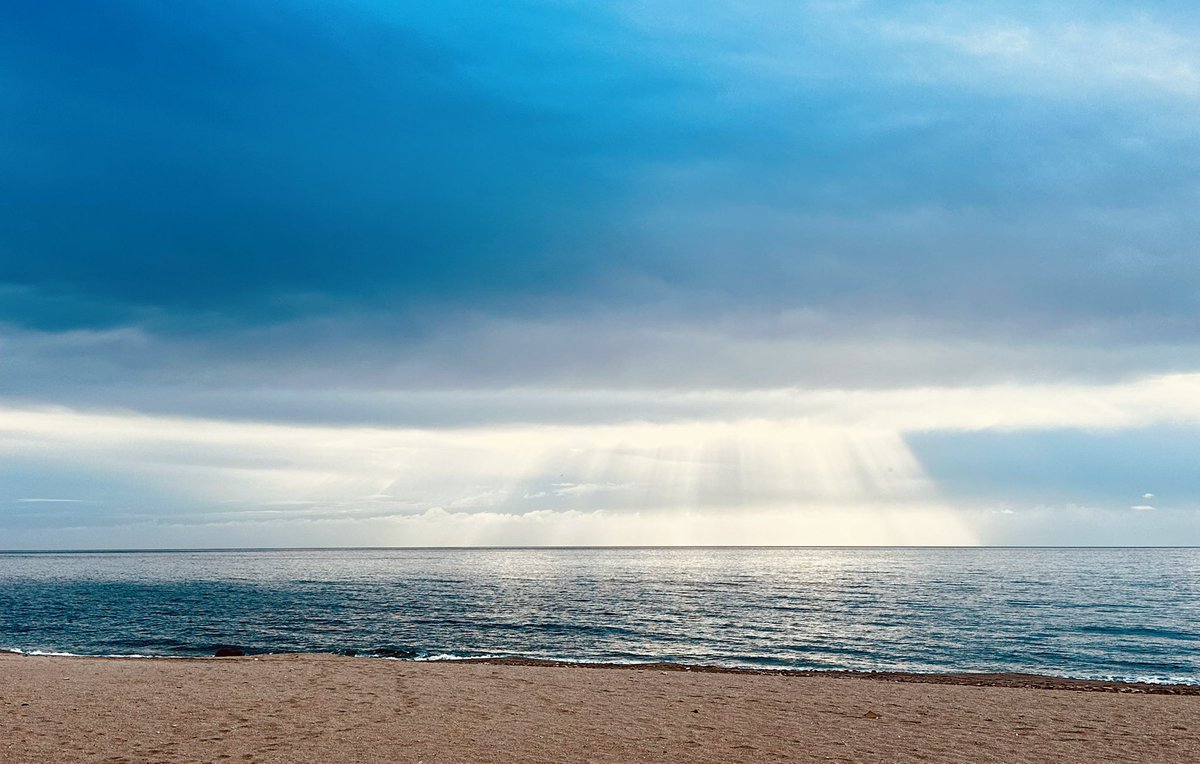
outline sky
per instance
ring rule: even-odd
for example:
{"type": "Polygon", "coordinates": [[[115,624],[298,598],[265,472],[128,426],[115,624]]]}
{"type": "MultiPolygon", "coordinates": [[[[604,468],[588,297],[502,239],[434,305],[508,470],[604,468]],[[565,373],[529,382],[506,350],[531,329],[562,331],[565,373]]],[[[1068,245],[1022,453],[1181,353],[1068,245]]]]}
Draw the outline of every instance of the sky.
{"type": "Polygon", "coordinates": [[[504,4],[286,0],[182,2],[8,2],[0,11],[0,549],[386,545],[827,544],[1200,545],[1200,79],[1200,12],[1192,2],[728,2],[515,0],[504,4]]]}

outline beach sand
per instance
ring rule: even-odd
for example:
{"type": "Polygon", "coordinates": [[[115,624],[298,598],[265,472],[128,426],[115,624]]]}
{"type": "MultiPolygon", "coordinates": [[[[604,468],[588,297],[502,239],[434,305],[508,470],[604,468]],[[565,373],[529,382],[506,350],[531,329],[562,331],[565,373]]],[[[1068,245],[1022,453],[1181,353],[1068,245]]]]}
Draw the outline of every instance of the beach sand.
{"type": "Polygon", "coordinates": [[[0,762],[295,762],[764,762],[768,761],[893,762],[1200,762],[1200,695],[1146,694],[1131,686],[1120,692],[1078,691],[1101,686],[1063,683],[1072,689],[1038,689],[1020,676],[987,680],[1015,686],[971,686],[950,678],[935,682],[842,675],[794,676],[748,673],[450,662],[418,663],[318,655],[177,660],[51,657],[0,654],[0,762]]]}

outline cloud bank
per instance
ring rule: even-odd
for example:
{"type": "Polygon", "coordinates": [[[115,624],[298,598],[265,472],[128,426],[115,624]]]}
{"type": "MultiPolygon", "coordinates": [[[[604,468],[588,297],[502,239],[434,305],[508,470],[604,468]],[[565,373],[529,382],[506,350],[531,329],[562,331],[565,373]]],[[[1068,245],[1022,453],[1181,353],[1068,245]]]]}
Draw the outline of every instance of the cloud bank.
{"type": "Polygon", "coordinates": [[[566,543],[760,541],[799,543],[1099,543],[1196,541],[1197,486],[1170,478],[1179,454],[1196,448],[1200,342],[1200,165],[1200,14],[1188,3],[987,3],[761,2],[738,4],[517,2],[500,7],[279,0],[254,7],[222,0],[188,8],[123,0],[111,3],[18,3],[0,12],[0,449],[5,454],[0,546],[197,545],[300,543],[566,543]],[[1123,449],[1159,454],[1158,464],[1118,457],[1123,449]]]}

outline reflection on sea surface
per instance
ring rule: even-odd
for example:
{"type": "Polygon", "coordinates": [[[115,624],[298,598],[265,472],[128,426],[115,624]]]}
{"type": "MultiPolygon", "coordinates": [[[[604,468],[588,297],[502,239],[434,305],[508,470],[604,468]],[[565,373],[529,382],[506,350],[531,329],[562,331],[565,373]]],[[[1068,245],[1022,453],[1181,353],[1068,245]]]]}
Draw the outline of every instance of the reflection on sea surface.
{"type": "Polygon", "coordinates": [[[260,651],[334,651],[407,657],[511,655],[594,661],[662,660],[751,666],[936,671],[1022,671],[1077,676],[1200,682],[1200,549],[954,549],[674,548],[670,549],[530,549],[326,550],[225,552],[0,554],[0,648],[101,654],[204,655],[223,643],[260,651]]]}

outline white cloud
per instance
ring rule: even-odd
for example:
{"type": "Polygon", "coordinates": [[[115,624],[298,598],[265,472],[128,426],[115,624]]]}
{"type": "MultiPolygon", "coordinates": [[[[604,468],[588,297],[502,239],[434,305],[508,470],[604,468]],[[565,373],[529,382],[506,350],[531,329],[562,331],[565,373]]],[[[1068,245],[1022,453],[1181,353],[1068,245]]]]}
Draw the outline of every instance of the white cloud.
{"type": "Polygon", "coordinates": [[[19,503],[87,503],[79,499],[64,498],[22,498],[15,500],[19,503]]]}
{"type": "Polygon", "coordinates": [[[1003,18],[981,21],[959,16],[945,15],[919,21],[884,21],[880,26],[882,38],[921,46],[920,53],[909,58],[910,71],[940,80],[966,80],[985,77],[1006,90],[1043,91],[1051,89],[1069,96],[1071,90],[1086,96],[1100,90],[1138,96],[1155,92],[1176,97],[1200,97],[1200,55],[1191,36],[1145,18],[1135,20],[1087,21],[1068,18],[1036,26],[1003,18]],[[955,56],[960,66],[952,68],[940,67],[938,52],[955,56]]]}
{"type": "Polygon", "coordinates": [[[567,543],[589,534],[598,543],[640,543],[686,537],[689,543],[825,543],[831,539],[876,543],[967,543],[975,537],[959,510],[949,505],[906,444],[905,433],[934,430],[1063,428],[1114,429],[1161,424],[1200,423],[1200,375],[1172,375],[1112,385],[1012,385],[971,388],[922,388],[874,391],[784,390],[686,393],[693,415],[686,419],[563,425],[502,425],[455,428],[401,428],[292,425],[79,411],[62,408],[0,408],[0,456],[51,474],[100,475],[126,486],[121,493],[90,497],[75,477],[73,502],[97,501],[72,512],[72,523],[161,523],[225,529],[290,525],[316,529],[333,522],[351,539],[360,527],[382,523],[415,541],[380,533],[379,543],[416,543],[459,535],[455,544],[503,538],[504,543],[567,543]],[[681,523],[674,537],[667,531],[673,521],[681,523]],[[771,537],[769,522],[785,530],[771,537]]]}

